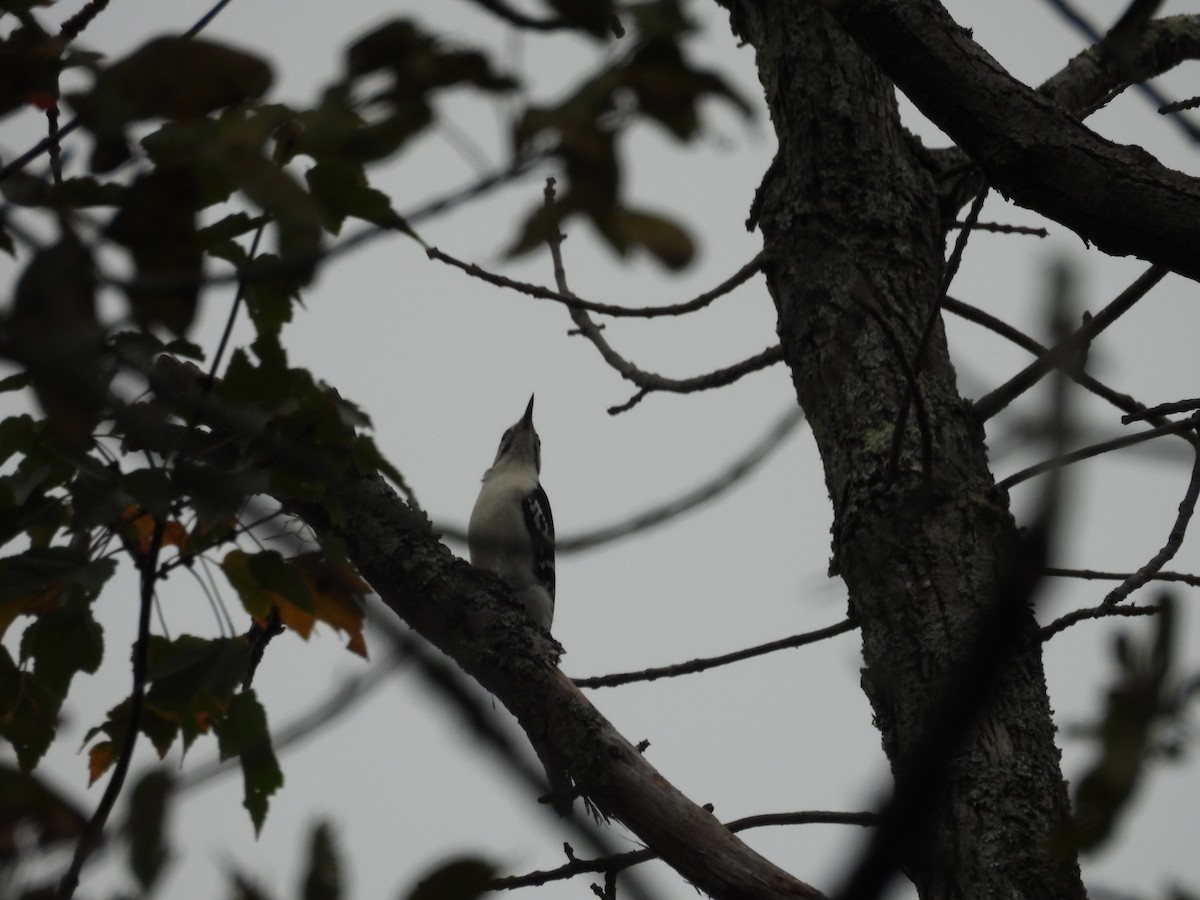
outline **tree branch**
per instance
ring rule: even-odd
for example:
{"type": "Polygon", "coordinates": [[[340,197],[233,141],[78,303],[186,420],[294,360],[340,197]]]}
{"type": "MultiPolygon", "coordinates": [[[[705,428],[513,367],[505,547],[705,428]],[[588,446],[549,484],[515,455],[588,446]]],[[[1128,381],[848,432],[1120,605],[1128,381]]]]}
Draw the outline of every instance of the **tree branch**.
{"type": "Polygon", "coordinates": [[[461,261],[432,246],[426,250],[428,257],[459,269],[469,275],[496,286],[516,291],[532,297],[559,302],[571,309],[578,309],[615,317],[627,317],[652,318],[685,314],[705,308],[718,298],[732,291],[760,271],[763,257],[761,252],[727,279],[712,289],[689,301],[661,306],[632,307],[588,301],[569,293],[560,292],[529,283],[517,281],[488,271],[477,265],[461,261]]]}
{"type": "Polygon", "coordinates": [[[1165,167],[1140,147],[1114,144],[1083,127],[1069,111],[1015,79],[962,29],[936,0],[859,0],[827,0],[827,5],[841,24],[919,109],[957,143],[983,171],[988,182],[1014,202],[1061,223],[1111,256],[1134,255],[1194,279],[1200,279],[1200,181],[1165,167]]]}
{"type": "MultiPolygon", "coordinates": [[[[457,558],[432,534],[427,519],[407,507],[378,475],[371,473],[330,481],[331,502],[346,512],[343,520],[335,526],[322,509],[307,507],[294,510],[320,535],[339,537],[348,555],[388,607],[455,662],[510,710],[538,750],[562,766],[582,793],[606,815],[619,820],[649,845],[658,848],[664,861],[700,889],[717,898],[819,898],[819,892],[775,866],[732,835],[717,819],[676,790],[589,702],[557,666],[558,645],[523,614],[499,579],[457,558]]],[[[174,360],[162,359],[158,367],[158,390],[167,390],[172,400],[195,400],[203,421],[218,431],[259,430],[254,422],[241,422],[204,401],[186,368],[174,360]]],[[[280,446],[276,464],[289,468],[296,463],[287,446],[280,446]]]]}
{"type": "Polygon", "coordinates": [[[736,364],[701,375],[680,379],[675,379],[641,369],[620,355],[605,338],[600,328],[583,309],[571,309],[571,316],[581,334],[594,344],[604,360],[624,378],[637,386],[640,391],[626,403],[609,408],[608,413],[615,414],[626,411],[648,394],[657,391],[687,393],[725,386],[752,372],[767,368],[782,360],[782,351],[778,344],[736,364]]]}
{"type": "MultiPolygon", "coordinates": [[[[1174,557],[1180,548],[1200,495],[1200,447],[1197,447],[1187,489],[1178,506],[1176,519],[1165,543],[1149,561],[1110,592],[1103,601],[1104,605],[1111,606],[1124,600],[1134,591],[1148,583],[1161,568],[1174,557]]],[[[1194,420],[1190,424],[1195,425],[1194,420]]]]}
{"type": "Polygon", "coordinates": [[[581,688],[612,687],[632,683],[691,674],[785,649],[796,648],[854,630],[857,626],[850,618],[835,625],[715,657],[694,659],[684,663],[632,672],[574,679],[575,684],[581,688]]]}
{"type": "Polygon", "coordinates": [[[1082,326],[1009,380],[975,402],[975,410],[981,421],[991,418],[1055,368],[1070,368],[1072,362],[1087,348],[1091,341],[1151,290],[1168,273],[1161,266],[1152,266],[1093,317],[1088,318],[1082,326]]]}

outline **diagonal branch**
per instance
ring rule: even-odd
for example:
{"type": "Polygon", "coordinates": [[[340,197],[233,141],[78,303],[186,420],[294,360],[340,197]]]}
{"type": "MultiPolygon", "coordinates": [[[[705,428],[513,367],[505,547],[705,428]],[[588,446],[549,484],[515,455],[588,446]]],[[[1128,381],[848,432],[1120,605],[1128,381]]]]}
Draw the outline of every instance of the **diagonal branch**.
{"type": "Polygon", "coordinates": [[[1015,376],[976,401],[975,410],[981,422],[991,418],[1054,369],[1069,368],[1073,360],[1086,349],[1092,340],[1127,311],[1165,277],[1167,270],[1160,266],[1152,266],[1097,314],[1089,318],[1078,330],[1061,341],[1015,376]]]}
{"type": "Polygon", "coordinates": [[[1109,607],[1124,600],[1134,591],[1148,583],[1179,550],[1200,496],[1200,448],[1197,448],[1187,489],[1184,497],[1179,503],[1176,518],[1166,542],[1147,563],[1111,591],[1104,599],[1103,604],[1109,607]]]}
{"type": "Polygon", "coordinates": [[[917,107],[968,153],[991,185],[1018,205],[1032,209],[1064,225],[1111,256],[1135,255],[1196,280],[1200,277],[1200,181],[1166,167],[1140,147],[1114,144],[1081,125],[1072,113],[1015,79],[959,26],[937,0],[862,0],[853,3],[828,0],[827,5],[841,24],[917,107]]]}
{"type": "MultiPolygon", "coordinates": [[[[562,765],[580,790],[607,816],[620,820],[697,888],[717,898],[769,900],[776,898],[819,898],[822,894],[777,867],[739,840],[712,815],[679,792],[596,709],[557,666],[558,645],[521,612],[499,579],[453,556],[432,532],[427,519],[404,504],[378,474],[368,473],[328,480],[330,505],[345,512],[335,524],[322,508],[304,505],[292,510],[324,538],[340,539],[347,554],[389,608],[496,697],[513,714],[535,747],[562,765]]],[[[296,448],[262,434],[261,424],[236,415],[203,397],[185,366],[165,358],[156,367],[155,389],[175,402],[197,404],[197,414],[220,438],[259,434],[258,442],[282,469],[296,466],[296,448]]]]}
{"type": "Polygon", "coordinates": [[[541,299],[547,299],[561,303],[573,310],[578,309],[615,317],[628,317],[651,318],[680,315],[700,310],[739,286],[760,271],[764,254],[760,253],[731,276],[712,289],[689,301],[661,306],[628,307],[585,300],[574,295],[515,280],[488,271],[477,265],[461,261],[432,246],[426,250],[428,257],[459,269],[469,275],[491,284],[541,299]]]}
{"type": "Polygon", "coordinates": [[[696,673],[785,649],[797,648],[854,630],[857,626],[853,620],[847,619],[835,625],[715,657],[696,659],[683,663],[663,667],[651,668],[640,671],[574,679],[575,684],[581,688],[613,687],[631,683],[654,680],[696,673]]]}
{"type": "Polygon", "coordinates": [[[583,309],[572,309],[571,316],[581,334],[594,344],[604,360],[624,378],[637,386],[640,390],[626,403],[609,408],[608,413],[614,414],[628,410],[649,393],[659,391],[678,393],[689,393],[723,386],[733,383],[749,373],[770,367],[782,359],[782,349],[777,344],[736,364],[701,375],[679,379],[671,378],[641,369],[618,353],[605,338],[601,329],[583,309]]]}

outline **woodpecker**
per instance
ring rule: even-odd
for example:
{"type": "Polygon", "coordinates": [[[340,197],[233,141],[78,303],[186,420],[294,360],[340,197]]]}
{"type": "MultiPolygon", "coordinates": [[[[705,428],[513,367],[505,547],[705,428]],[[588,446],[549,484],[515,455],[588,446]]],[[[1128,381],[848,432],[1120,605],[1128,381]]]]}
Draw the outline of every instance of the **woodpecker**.
{"type": "Polygon", "coordinates": [[[554,527],[550,503],[540,483],[540,439],[533,425],[534,398],[532,394],[523,417],[504,432],[493,464],[483,475],[483,484],[469,520],[468,543],[472,564],[494,572],[506,582],[532,618],[549,631],[552,622],[555,596],[554,527]]]}

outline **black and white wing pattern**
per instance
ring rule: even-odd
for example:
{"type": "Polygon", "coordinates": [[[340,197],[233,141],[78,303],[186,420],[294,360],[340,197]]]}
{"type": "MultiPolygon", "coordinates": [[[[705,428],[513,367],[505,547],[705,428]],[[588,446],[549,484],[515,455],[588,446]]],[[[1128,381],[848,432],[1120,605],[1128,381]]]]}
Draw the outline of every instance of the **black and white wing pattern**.
{"type": "Polygon", "coordinates": [[[552,602],[555,595],[555,531],[550,503],[544,490],[539,483],[522,501],[522,506],[526,527],[532,543],[534,573],[540,584],[545,587],[552,602]]]}

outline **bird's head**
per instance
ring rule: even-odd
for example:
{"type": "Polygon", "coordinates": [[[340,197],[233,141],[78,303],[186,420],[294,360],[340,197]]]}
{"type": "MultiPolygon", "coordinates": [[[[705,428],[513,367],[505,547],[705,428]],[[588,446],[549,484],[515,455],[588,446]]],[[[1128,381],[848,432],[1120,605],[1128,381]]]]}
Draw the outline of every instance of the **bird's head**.
{"type": "Polygon", "coordinates": [[[540,440],[533,423],[534,396],[531,395],[525,412],[521,419],[507,429],[502,437],[493,465],[493,469],[502,463],[530,464],[540,473],[540,440]]]}

